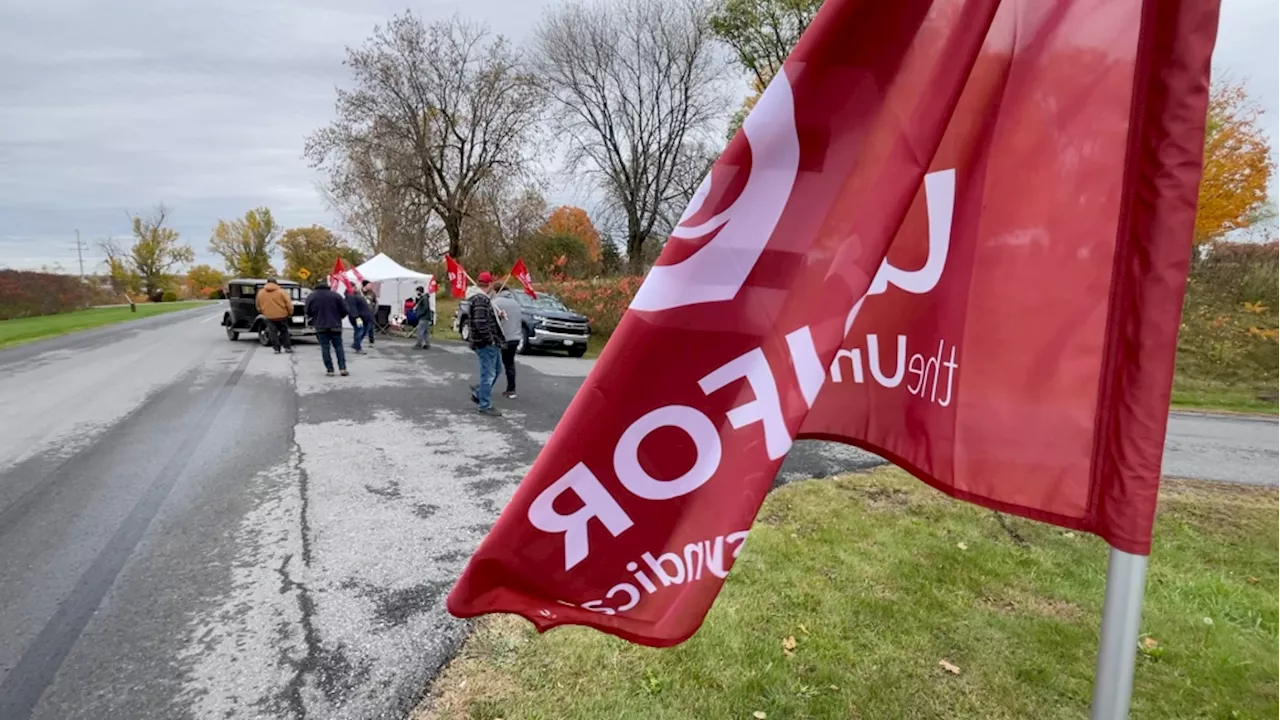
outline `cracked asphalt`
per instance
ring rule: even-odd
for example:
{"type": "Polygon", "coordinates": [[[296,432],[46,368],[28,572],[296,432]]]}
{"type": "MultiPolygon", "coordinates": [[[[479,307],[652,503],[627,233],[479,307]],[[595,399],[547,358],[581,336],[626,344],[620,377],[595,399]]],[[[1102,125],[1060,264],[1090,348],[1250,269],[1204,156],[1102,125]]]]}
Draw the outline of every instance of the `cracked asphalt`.
{"type": "MultiPolygon", "coordinates": [[[[520,399],[499,402],[504,418],[479,417],[466,397],[475,362],[465,348],[443,344],[424,352],[384,340],[364,356],[349,356],[350,378],[325,378],[315,343],[300,344],[296,355],[277,356],[252,341],[228,342],[216,322],[222,310],[211,306],[0,351],[0,393],[9,412],[0,418],[0,718],[402,718],[415,705],[428,681],[459,646],[467,626],[444,612],[443,596],[548,437],[591,363],[559,357],[520,358],[520,399]]],[[[1236,462],[1241,480],[1276,483],[1276,433],[1274,421],[1174,417],[1169,455],[1179,475],[1230,474],[1236,462]]],[[[799,442],[780,471],[778,483],[872,466],[879,459],[844,445],[799,442]]]]}

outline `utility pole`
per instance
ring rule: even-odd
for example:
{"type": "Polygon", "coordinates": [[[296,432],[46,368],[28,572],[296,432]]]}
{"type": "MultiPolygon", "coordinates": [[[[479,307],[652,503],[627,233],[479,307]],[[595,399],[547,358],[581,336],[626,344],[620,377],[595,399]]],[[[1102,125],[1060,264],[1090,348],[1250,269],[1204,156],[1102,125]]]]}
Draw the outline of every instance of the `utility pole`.
{"type": "Polygon", "coordinates": [[[82,253],[83,246],[80,237],[79,229],[76,229],[76,242],[79,262],[80,278],[83,283],[85,280],[83,257],[83,251],[82,253]]]}

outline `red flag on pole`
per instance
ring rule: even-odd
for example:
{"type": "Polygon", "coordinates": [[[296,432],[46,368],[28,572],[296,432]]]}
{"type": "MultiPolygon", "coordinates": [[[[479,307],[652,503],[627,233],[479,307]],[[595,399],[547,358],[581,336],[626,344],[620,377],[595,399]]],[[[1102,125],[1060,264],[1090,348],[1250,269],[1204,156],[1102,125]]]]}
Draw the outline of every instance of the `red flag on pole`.
{"type": "Polygon", "coordinates": [[[438,283],[435,277],[433,275],[429,282],[426,290],[428,294],[435,295],[438,291],[438,283]]]}
{"type": "Polygon", "coordinates": [[[537,295],[533,287],[531,276],[522,258],[518,258],[510,273],[514,277],[520,282],[523,287],[524,292],[532,298],[537,299],[537,295]]]}
{"type": "Polygon", "coordinates": [[[581,392],[447,599],[455,616],[515,611],[544,629],[582,623],[648,646],[676,645],[696,631],[717,593],[794,438],[807,436],[860,445],[892,460],[946,493],[989,507],[1100,535],[1121,551],[1145,554],[1149,549],[1183,288],[1190,254],[1218,0],[863,2],[828,1],[697,192],[581,392]]]}
{"type": "Polygon", "coordinates": [[[335,261],[334,266],[328,278],[330,288],[336,291],[345,293],[345,291],[351,287],[351,283],[346,275],[347,269],[342,258],[338,257],[335,261]]]}
{"type": "Polygon", "coordinates": [[[445,258],[446,262],[446,267],[450,288],[451,296],[455,298],[464,298],[467,285],[467,277],[465,271],[461,265],[450,256],[446,254],[445,258]]]}

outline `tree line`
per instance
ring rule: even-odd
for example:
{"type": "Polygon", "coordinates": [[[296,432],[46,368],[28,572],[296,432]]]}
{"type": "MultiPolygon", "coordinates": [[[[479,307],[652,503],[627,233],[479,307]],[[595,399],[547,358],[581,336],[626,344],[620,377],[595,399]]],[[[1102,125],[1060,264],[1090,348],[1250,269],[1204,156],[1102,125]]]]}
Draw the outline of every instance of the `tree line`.
{"type": "MultiPolygon", "coordinates": [[[[731,136],[819,10],[822,0],[593,0],[550,7],[521,46],[460,15],[430,23],[408,11],[377,27],[363,44],[345,50],[349,81],[336,92],[334,119],[305,138],[304,155],[321,174],[321,191],[345,237],[319,226],[279,230],[266,207],[214,227],[209,248],[224,259],[227,273],[243,276],[266,276],[277,245],[285,258],[284,276],[326,271],[338,256],[352,262],[381,251],[412,267],[431,270],[447,252],[475,268],[500,268],[520,255],[542,276],[575,277],[641,271],[653,260],[711,163],[731,136]],[[542,191],[567,179],[586,184],[603,203],[595,214],[599,230],[582,208],[550,208],[542,191]],[[735,110],[728,86],[745,75],[752,94],[735,110]]],[[[1195,244],[1205,246],[1249,228],[1274,235],[1275,212],[1266,192],[1274,167],[1258,110],[1239,82],[1219,81],[1212,88],[1195,244]]],[[[167,210],[161,207],[150,215],[132,217],[133,247],[104,244],[113,281],[152,293],[194,255],[165,224],[167,210]]],[[[198,276],[221,271],[193,267],[198,276]]]]}

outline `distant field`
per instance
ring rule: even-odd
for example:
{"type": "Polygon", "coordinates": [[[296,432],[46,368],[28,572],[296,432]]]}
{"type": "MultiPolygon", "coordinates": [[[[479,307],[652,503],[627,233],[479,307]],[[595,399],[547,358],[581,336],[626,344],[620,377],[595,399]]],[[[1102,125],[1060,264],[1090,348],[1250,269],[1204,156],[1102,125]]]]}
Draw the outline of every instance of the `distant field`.
{"type": "Polygon", "coordinates": [[[129,306],[95,308],[51,315],[0,321],[0,348],[12,347],[42,339],[63,335],[74,332],[156,315],[188,309],[208,304],[203,302],[176,302],[172,303],[145,303],[137,305],[137,312],[131,312],[129,306]]]}

